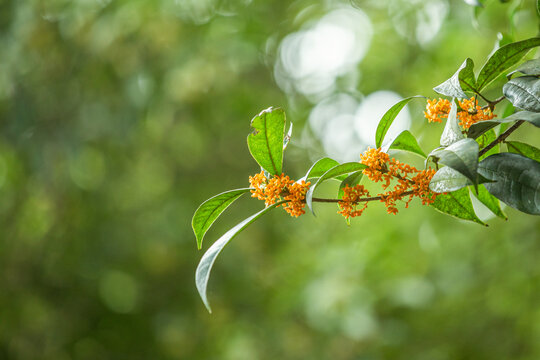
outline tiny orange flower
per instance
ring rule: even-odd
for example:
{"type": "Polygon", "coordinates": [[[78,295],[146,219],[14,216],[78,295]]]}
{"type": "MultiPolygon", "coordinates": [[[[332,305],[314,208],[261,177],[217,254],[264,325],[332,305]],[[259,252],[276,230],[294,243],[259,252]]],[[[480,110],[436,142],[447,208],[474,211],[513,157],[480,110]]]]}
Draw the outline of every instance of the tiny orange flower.
{"type": "Polygon", "coordinates": [[[426,111],[423,113],[428,120],[428,122],[438,122],[438,123],[442,122],[442,119],[448,117],[448,113],[450,112],[451,104],[449,100],[439,98],[437,101],[436,99],[430,100],[428,98],[427,102],[426,111]]]}

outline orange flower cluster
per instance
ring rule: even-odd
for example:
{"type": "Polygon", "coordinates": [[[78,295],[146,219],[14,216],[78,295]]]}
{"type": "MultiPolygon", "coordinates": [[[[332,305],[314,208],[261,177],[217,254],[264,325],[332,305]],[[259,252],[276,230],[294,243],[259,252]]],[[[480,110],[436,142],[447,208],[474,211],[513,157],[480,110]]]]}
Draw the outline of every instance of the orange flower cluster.
{"type": "MultiPolygon", "coordinates": [[[[465,129],[469,129],[471,125],[480,121],[489,120],[493,119],[494,115],[489,107],[484,109],[478,105],[477,99],[473,97],[474,98],[459,100],[459,106],[461,110],[458,110],[457,117],[459,121],[459,125],[465,129]]],[[[442,122],[442,118],[447,118],[452,104],[448,100],[439,98],[438,100],[435,99],[427,101],[426,111],[423,113],[429,122],[442,122]]]]}
{"type": "Polygon", "coordinates": [[[369,149],[361,156],[361,162],[369,167],[362,171],[369,179],[375,182],[385,181],[382,185],[383,190],[388,189],[393,181],[398,181],[392,190],[379,194],[382,202],[384,202],[389,214],[396,214],[398,211],[395,203],[408,195],[409,199],[405,202],[407,208],[409,203],[415,196],[422,198],[423,205],[432,203],[437,195],[429,190],[429,183],[436,171],[431,169],[420,171],[414,167],[400,162],[394,158],[390,159],[388,154],[384,153],[379,149],[369,149]]]}
{"type": "Polygon", "coordinates": [[[338,205],[342,210],[337,212],[342,215],[346,218],[360,216],[367,206],[368,202],[366,201],[361,209],[357,210],[358,200],[363,196],[369,196],[369,192],[361,185],[356,185],[353,187],[346,185],[343,189],[344,194],[342,200],[338,202],[338,205]]]}
{"type": "Polygon", "coordinates": [[[249,178],[252,196],[265,201],[266,206],[274,204],[281,199],[288,201],[282,205],[287,212],[292,216],[297,217],[305,213],[304,209],[305,203],[305,195],[311,182],[306,183],[303,179],[301,182],[296,182],[283,174],[277,175],[269,179],[265,175],[263,171],[249,178]]]}

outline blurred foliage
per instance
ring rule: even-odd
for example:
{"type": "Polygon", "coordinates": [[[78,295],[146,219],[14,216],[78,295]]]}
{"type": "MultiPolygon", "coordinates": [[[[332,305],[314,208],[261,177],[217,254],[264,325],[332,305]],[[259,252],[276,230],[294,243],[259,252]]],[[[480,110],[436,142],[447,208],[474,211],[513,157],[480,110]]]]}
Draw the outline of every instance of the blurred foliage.
{"type": "MultiPolygon", "coordinates": [[[[317,218],[305,216],[297,220],[276,212],[246,230],[219,258],[210,287],[215,313],[209,316],[199,299],[192,279],[200,255],[189,225],[194,209],[211,194],[247,184],[247,174],[258,172],[244,141],[251,117],[270,105],[285,107],[299,137],[290,144],[286,172],[299,175],[310,160],[326,152],[306,121],[316,102],[341,91],[358,98],[384,88],[408,97],[417,93],[432,96],[431,88],[449,77],[467,56],[479,63],[492,49],[497,38],[527,39],[538,32],[533,1],[487,1],[475,20],[472,8],[463,2],[398,0],[337,2],[220,0],[32,0],[26,1],[2,0],[0,4],[0,359],[431,359],[538,359],[540,355],[540,219],[506,208],[511,221],[486,218],[488,229],[449,218],[417,205],[393,218],[380,205],[349,227],[335,215],[336,208],[320,207],[317,218]],[[280,43],[287,35],[307,28],[335,9],[361,12],[371,21],[372,37],[364,57],[336,75],[334,86],[325,93],[306,95],[279,76],[280,43]]],[[[208,239],[223,233],[230,223],[256,211],[260,204],[245,198],[211,229],[208,239]]],[[[424,121],[417,115],[410,126],[420,130],[424,121]]],[[[536,136],[522,131],[520,138],[536,136]]]]}

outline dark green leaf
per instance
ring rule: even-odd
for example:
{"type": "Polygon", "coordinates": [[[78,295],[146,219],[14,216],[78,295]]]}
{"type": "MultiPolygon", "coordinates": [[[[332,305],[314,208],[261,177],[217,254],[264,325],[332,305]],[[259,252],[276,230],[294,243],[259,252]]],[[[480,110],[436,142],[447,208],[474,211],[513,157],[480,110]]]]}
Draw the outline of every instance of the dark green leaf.
{"type": "Polygon", "coordinates": [[[349,162],[335,166],[327,171],[319,178],[315,184],[311,186],[306,194],[306,203],[309,209],[314,213],[312,203],[313,195],[316,188],[323,182],[329,179],[338,177],[341,175],[347,174],[365,169],[367,166],[363,164],[356,162],[349,162]]]}
{"type": "Polygon", "coordinates": [[[382,152],[388,152],[389,149],[399,150],[403,150],[411,152],[419,155],[425,158],[426,156],[420,147],[416,139],[412,133],[407,130],[402,131],[397,137],[388,144],[382,148],[382,152]]]}
{"type": "Polygon", "coordinates": [[[192,219],[192,227],[196,237],[198,249],[201,249],[204,236],[210,227],[225,209],[233,202],[244,194],[250,191],[249,187],[242,189],[238,189],[225,192],[217,195],[207,200],[200,205],[196,211],[192,219]]]}
{"type": "Polygon", "coordinates": [[[452,77],[441,84],[435,87],[433,90],[438,93],[446,96],[460,98],[468,98],[464,91],[473,91],[476,85],[475,82],[475,78],[473,70],[474,65],[473,61],[469,58],[467,58],[452,77]]]}
{"type": "Polygon", "coordinates": [[[510,80],[513,74],[519,72],[525,75],[538,76],[540,75],[540,59],[533,59],[535,60],[531,60],[527,61],[518,67],[518,68],[511,72],[507,74],[507,79],[510,80]]]}
{"type": "Polygon", "coordinates": [[[477,194],[473,192],[476,198],[497,216],[506,220],[507,218],[506,214],[502,210],[500,206],[499,200],[489,193],[483,185],[478,187],[478,192],[477,194]]]}
{"type": "Polygon", "coordinates": [[[445,127],[441,136],[440,141],[441,146],[448,146],[460,140],[465,138],[460,127],[459,126],[457,118],[457,105],[452,98],[452,103],[450,112],[449,112],[447,121],[445,127]]]}
{"type": "Polygon", "coordinates": [[[476,138],[482,134],[500,124],[512,123],[519,120],[523,120],[532,124],[537,127],[540,127],[540,113],[529,111],[520,111],[502,119],[495,119],[483,121],[474,124],[469,128],[468,135],[469,138],[476,138]]]}
{"type": "Polygon", "coordinates": [[[320,177],[322,175],[327,171],[332,168],[340,164],[337,161],[327,157],[325,158],[320,159],[313,164],[306,174],[304,178],[307,182],[308,179],[320,177]]]}
{"type": "Polygon", "coordinates": [[[446,194],[441,194],[437,196],[434,202],[431,206],[443,213],[453,216],[457,218],[472,221],[482,225],[487,225],[479,219],[475,213],[470,197],[468,188],[462,188],[462,189],[446,194]]]}
{"type": "Polygon", "coordinates": [[[431,190],[437,193],[452,192],[473,184],[470,180],[459,172],[449,167],[443,167],[437,171],[431,180],[429,186],[431,190]]]}
{"type": "Polygon", "coordinates": [[[540,163],[521,155],[510,153],[500,153],[491,156],[480,162],[478,169],[479,173],[487,178],[496,181],[485,185],[487,190],[498,199],[515,208],[523,212],[536,215],[540,214],[540,163]]]}
{"type": "Polygon", "coordinates": [[[540,45],[540,38],[532,38],[525,40],[512,43],[502,46],[493,53],[482,68],[478,76],[477,83],[477,90],[480,91],[488,85],[506,70],[517,63],[530,49],[540,45]]]}
{"type": "Polygon", "coordinates": [[[540,79],[535,76],[523,76],[511,80],[503,86],[503,93],[508,100],[516,107],[525,110],[536,112],[540,112],[540,79]]]}
{"type": "Polygon", "coordinates": [[[281,174],[282,168],[285,125],[286,120],[284,111],[279,108],[273,108],[271,107],[263,111],[252,119],[251,124],[255,131],[249,134],[247,139],[250,152],[253,157],[262,168],[272,175],[277,175],[281,174]]]}
{"type": "Polygon", "coordinates": [[[506,144],[509,152],[519,154],[534,160],[540,162],[540,149],[528,144],[520,142],[514,141],[507,141],[506,144]]]}
{"type": "Polygon", "coordinates": [[[439,162],[456,170],[469,179],[473,184],[477,184],[478,179],[477,176],[478,156],[479,148],[478,143],[472,139],[463,139],[445,148],[433,150],[430,156],[438,158],[439,162]]]}
{"type": "Polygon", "coordinates": [[[393,105],[383,116],[379,122],[376,131],[376,137],[375,142],[377,148],[380,148],[383,142],[385,136],[388,130],[396,117],[405,105],[411,100],[415,98],[426,98],[418,95],[406,98],[393,105]]]}
{"type": "Polygon", "coordinates": [[[196,270],[195,279],[197,289],[202,300],[209,312],[212,312],[207,297],[207,287],[210,274],[213,265],[217,257],[223,248],[239,233],[254,221],[269,211],[285,202],[286,201],[281,201],[269,206],[255,214],[244,220],[229,230],[214,243],[205,253],[201,259],[196,270]]]}

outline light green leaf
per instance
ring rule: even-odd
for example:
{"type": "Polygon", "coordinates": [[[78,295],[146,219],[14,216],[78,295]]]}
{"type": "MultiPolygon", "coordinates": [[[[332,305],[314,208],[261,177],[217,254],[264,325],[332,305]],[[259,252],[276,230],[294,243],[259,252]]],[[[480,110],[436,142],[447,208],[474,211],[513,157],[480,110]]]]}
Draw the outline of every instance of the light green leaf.
{"type": "Polygon", "coordinates": [[[445,127],[441,136],[440,141],[441,146],[448,146],[460,140],[465,138],[465,137],[458,123],[457,116],[457,105],[453,98],[451,107],[445,127]]]}
{"type": "Polygon", "coordinates": [[[520,142],[514,141],[507,141],[506,143],[508,151],[512,153],[516,153],[534,160],[540,162],[540,149],[528,144],[520,142]]]}
{"type": "Polygon", "coordinates": [[[381,147],[385,136],[388,130],[392,124],[394,120],[399,113],[408,102],[415,98],[426,98],[418,95],[406,98],[393,105],[383,116],[379,122],[376,131],[376,137],[375,139],[376,147],[379,148],[381,147]]]}
{"type": "Polygon", "coordinates": [[[462,188],[462,189],[446,194],[441,194],[437,196],[434,202],[431,206],[441,212],[455,217],[461,219],[472,221],[482,225],[488,226],[479,219],[475,213],[470,197],[468,188],[462,188]]]}
{"type": "Polygon", "coordinates": [[[509,205],[523,212],[536,215],[540,215],[540,163],[521,155],[510,153],[501,153],[490,156],[479,163],[478,172],[485,177],[496,182],[485,184],[487,190],[495,197],[509,205]]]}
{"type": "Polygon", "coordinates": [[[468,98],[464,91],[474,91],[476,83],[474,74],[473,69],[474,65],[473,61],[469,58],[467,58],[452,77],[434,88],[432,89],[438,93],[446,96],[459,98],[461,99],[468,98]]]}
{"type": "Polygon", "coordinates": [[[515,107],[534,112],[540,112],[540,79],[535,76],[523,76],[511,80],[503,86],[503,94],[515,107]]]}
{"type": "Polygon", "coordinates": [[[255,131],[249,134],[247,140],[249,149],[252,156],[262,168],[272,175],[280,175],[282,170],[285,124],[286,120],[284,111],[280,108],[273,108],[271,107],[263,111],[252,119],[251,124],[255,131]]]}
{"type": "Polygon", "coordinates": [[[382,152],[388,152],[389,149],[399,150],[403,150],[411,152],[419,155],[425,158],[426,156],[420,147],[416,139],[412,133],[407,130],[402,131],[397,137],[388,144],[382,148],[382,152]]]}
{"type": "Polygon", "coordinates": [[[211,226],[220,215],[227,207],[244,194],[250,191],[249,187],[241,189],[231,190],[217,195],[207,200],[200,205],[194,214],[192,221],[192,226],[197,242],[198,249],[201,249],[203,239],[206,233],[211,226]]]}
{"type": "Polygon", "coordinates": [[[217,257],[221,251],[236,235],[242,231],[249,225],[260,217],[274,208],[286,202],[287,201],[281,201],[269,206],[255,214],[244,220],[229,230],[214,243],[206,252],[201,259],[196,270],[195,279],[197,288],[200,296],[207,309],[211,314],[211,308],[207,296],[207,287],[210,274],[213,265],[217,257]]]}
{"type": "Polygon", "coordinates": [[[533,38],[505,45],[496,50],[490,57],[480,71],[477,81],[477,90],[480,91],[483,89],[493,81],[506,70],[517,63],[529,50],[540,45],[540,38],[533,38]]]}
{"type": "Polygon", "coordinates": [[[502,210],[500,206],[499,200],[489,193],[485,187],[482,185],[478,187],[478,193],[473,193],[478,200],[497,216],[506,220],[507,220],[507,216],[502,210]]]}
{"type": "Polygon", "coordinates": [[[468,135],[469,138],[476,138],[482,134],[486,132],[500,124],[512,123],[519,120],[523,120],[532,124],[537,127],[540,127],[540,113],[529,111],[521,111],[501,119],[496,119],[481,121],[473,125],[469,128],[468,135]]]}
{"type": "Polygon", "coordinates": [[[471,139],[463,139],[443,149],[436,149],[430,153],[431,157],[439,158],[438,162],[448,166],[456,170],[469,179],[474,184],[478,183],[477,171],[479,146],[475,140],[471,139]]]}
{"type": "Polygon", "coordinates": [[[429,187],[433,192],[439,193],[452,192],[473,184],[470,180],[459,172],[450,167],[444,167],[439,169],[433,177],[430,182],[429,187]]]}
{"type": "Polygon", "coordinates": [[[526,61],[513,71],[507,74],[507,78],[509,81],[512,77],[512,75],[519,72],[525,75],[538,76],[540,75],[540,59],[534,59],[532,60],[526,61]]]}
{"type": "MultiPolygon", "coordinates": [[[[497,136],[494,130],[492,129],[483,134],[477,138],[476,139],[476,140],[479,145],[480,150],[484,148],[496,140],[497,136]]],[[[494,146],[479,158],[479,160],[481,160],[491,155],[499,152],[498,146],[494,146]]]]}
{"type": "Polygon", "coordinates": [[[363,164],[356,162],[349,162],[335,166],[324,173],[317,181],[313,186],[311,186],[306,194],[306,203],[308,207],[312,212],[314,214],[312,203],[313,195],[316,188],[323,182],[329,179],[338,177],[341,175],[347,174],[365,169],[367,166],[363,164]]]}
{"type": "Polygon", "coordinates": [[[339,163],[339,162],[330,158],[326,157],[320,159],[313,164],[306,174],[303,179],[307,181],[308,179],[320,177],[322,175],[327,171],[332,168],[340,164],[339,163]]]}

